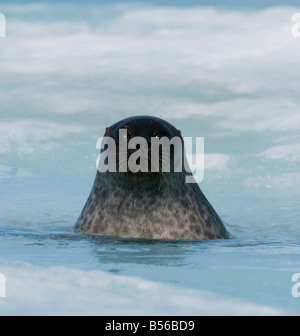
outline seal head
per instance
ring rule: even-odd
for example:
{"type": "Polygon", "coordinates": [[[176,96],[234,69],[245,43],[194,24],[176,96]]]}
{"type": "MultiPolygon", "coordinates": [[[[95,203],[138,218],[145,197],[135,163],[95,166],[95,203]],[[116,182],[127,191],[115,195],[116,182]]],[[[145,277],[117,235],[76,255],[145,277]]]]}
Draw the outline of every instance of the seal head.
{"type": "MultiPolygon", "coordinates": [[[[157,160],[151,158],[155,147],[150,146],[153,139],[180,139],[183,148],[183,139],[179,130],[167,122],[157,117],[143,116],[134,116],[120,121],[107,128],[104,135],[115,142],[115,171],[97,171],[94,183],[87,201],[76,223],[75,227],[89,234],[104,236],[114,236],[126,238],[177,239],[191,240],[224,239],[230,238],[230,234],[226,229],[220,218],[200,189],[197,183],[185,183],[185,178],[189,173],[184,170],[183,165],[185,155],[183,150],[178,154],[174,146],[170,146],[170,155],[165,158],[160,147],[157,160]],[[139,169],[127,170],[131,159],[139,169]],[[145,142],[139,141],[132,146],[132,139],[141,139],[145,142]],[[169,165],[170,169],[166,172],[164,168],[169,165]],[[127,136],[119,137],[121,133],[127,136]]],[[[104,154],[103,148],[100,156],[104,154]]]]}

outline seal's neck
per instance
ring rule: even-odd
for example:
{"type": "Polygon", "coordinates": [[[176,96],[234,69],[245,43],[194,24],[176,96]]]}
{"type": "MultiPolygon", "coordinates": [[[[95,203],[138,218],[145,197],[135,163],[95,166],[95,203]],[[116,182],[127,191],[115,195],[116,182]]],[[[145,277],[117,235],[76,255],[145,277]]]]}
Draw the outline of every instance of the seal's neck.
{"type": "Polygon", "coordinates": [[[132,193],[137,195],[141,193],[147,194],[148,193],[152,193],[157,195],[166,193],[175,192],[182,189],[185,184],[185,175],[182,173],[145,173],[141,172],[137,173],[117,173],[107,172],[103,173],[97,172],[95,183],[99,186],[105,186],[109,187],[109,190],[123,189],[128,193],[132,193]]]}

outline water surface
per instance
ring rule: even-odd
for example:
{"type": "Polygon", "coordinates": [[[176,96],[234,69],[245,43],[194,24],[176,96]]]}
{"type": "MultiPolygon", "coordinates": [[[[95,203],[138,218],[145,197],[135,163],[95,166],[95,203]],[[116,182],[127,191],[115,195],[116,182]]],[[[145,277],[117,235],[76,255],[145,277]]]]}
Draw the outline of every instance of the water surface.
{"type": "Polygon", "coordinates": [[[300,200],[299,73],[300,40],[291,36],[291,16],[300,9],[285,6],[241,8],[233,4],[227,8],[216,7],[164,6],[157,4],[121,4],[81,6],[78,1],[71,4],[4,4],[0,9],[7,17],[7,37],[0,41],[0,272],[6,276],[7,297],[0,299],[0,314],[150,314],[226,315],[237,314],[288,314],[299,315],[300,299],[292,296],[292,275],[300,270],[300,200]],[[235,239],[198,242],[141,240],[88,236],[74,231],[74,225],[90,191],[95,174],[96,142],[108,126],[126,116],[148,114],[164,118],[180,129],[183,136],[205,137],[205,177],[200,187],[219,214],[235,239]]]}

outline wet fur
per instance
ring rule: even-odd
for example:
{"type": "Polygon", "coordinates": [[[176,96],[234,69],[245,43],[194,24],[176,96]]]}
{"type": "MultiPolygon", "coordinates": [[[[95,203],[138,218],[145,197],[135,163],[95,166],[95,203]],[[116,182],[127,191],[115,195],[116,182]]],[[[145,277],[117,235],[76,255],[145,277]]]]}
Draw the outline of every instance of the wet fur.
{"type": "MultiPolygon", "coordinates": [[[[186,172],[177,173],[117,173],[107,172],[103,173],[97,172],[91,192],[85,205],[76,223],[76,228],[90,234],[105,236],[114,236],[126,238],[178,239],[196,240],[217,239],[228,239],[230,235],[219,217],[200,189],[197,183],[185,183],[186,172]]],[[[172,126],[172,131],[176,136],[179,132],[172,126]]],[[[161,123],[166,123],[162,119],[154,118],[161,123]]],[[[107,133],[116,126],[114,125],[105,132],[107,133]]]]}

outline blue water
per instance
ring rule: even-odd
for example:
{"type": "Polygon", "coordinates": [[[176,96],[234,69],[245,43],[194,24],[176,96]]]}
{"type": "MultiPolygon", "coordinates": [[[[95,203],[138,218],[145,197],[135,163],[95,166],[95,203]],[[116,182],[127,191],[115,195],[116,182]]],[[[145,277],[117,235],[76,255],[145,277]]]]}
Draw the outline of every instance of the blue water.
{"type": "Polygon", "coordinates": [[[292,296],[292,275],[300,271],[300,172],[300,135],[299,64],[300,40],[291,36],[291,15],[299,10],[292,2],[283,6],[262,8],[252,3],[251,10],[238,7],[233,1],[227,10],[217,6],[189,8],[176,1],[173,6],[163,7],[154,2],[146,6],[142,3],[80,6],[80,2],[58,5],[48,3],[14,4],[10,3],[0,7],[7,20],[7,37],[0,39],[0,271],[6,278],[6,298],[0,298],[0,315],[104,314],[195,315],[300,315],[300,299],[292,296]],[[184,136],[205,137],[205,177],[200,187],[236,239],[196,242],[143,240],[91,237],[74,231],[74,225],[89,193],[95,174],[96,142],[108,126],[122,118],[137,114],[149,114],[164,118],[179,128],[184,136]]]}

